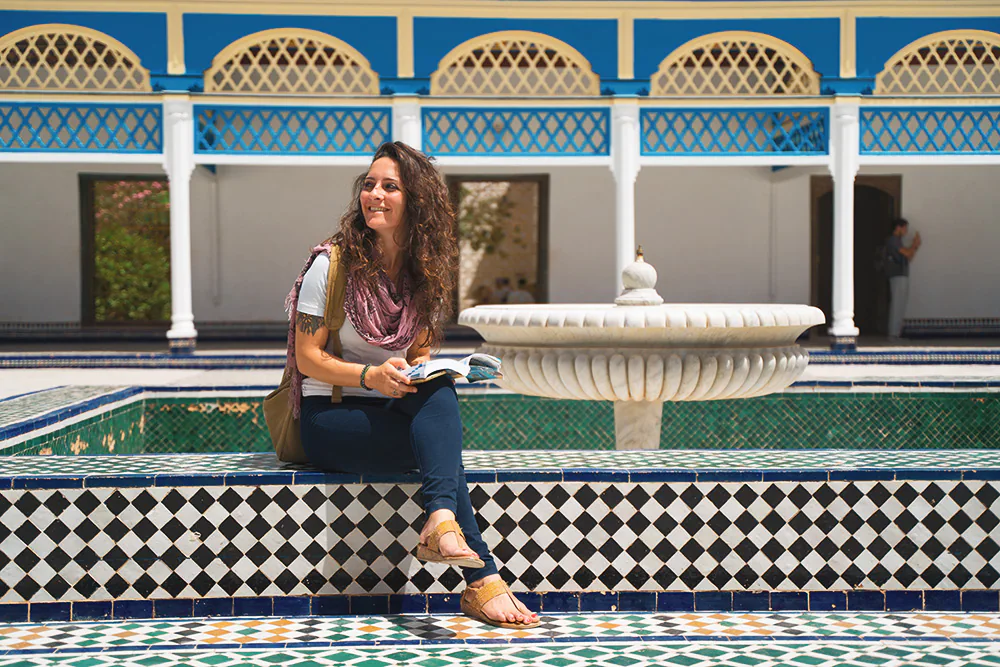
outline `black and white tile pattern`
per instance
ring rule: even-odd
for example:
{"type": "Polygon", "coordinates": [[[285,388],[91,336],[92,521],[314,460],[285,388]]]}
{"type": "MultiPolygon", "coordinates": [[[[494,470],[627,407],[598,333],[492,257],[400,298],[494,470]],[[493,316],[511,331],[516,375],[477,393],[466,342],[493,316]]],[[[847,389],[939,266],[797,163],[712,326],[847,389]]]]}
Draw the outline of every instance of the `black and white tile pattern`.
{"type": "MultiPolygon", "coordinates": [[[[1000,578],[1000,481],[912,480],[908,481],[635,483],[514,481],[470,485],[487,542],[516,590],[548,591],[884,590],[993,589],[1000,578]]],[[[0,603],[22,602],[389,593],[446,593],[464,588],[458,569],[422,565],[410,557],[422,520],[415,484],[246,484],[235,486],[119,487],[5,490],[0,495],[0,603]]]]}

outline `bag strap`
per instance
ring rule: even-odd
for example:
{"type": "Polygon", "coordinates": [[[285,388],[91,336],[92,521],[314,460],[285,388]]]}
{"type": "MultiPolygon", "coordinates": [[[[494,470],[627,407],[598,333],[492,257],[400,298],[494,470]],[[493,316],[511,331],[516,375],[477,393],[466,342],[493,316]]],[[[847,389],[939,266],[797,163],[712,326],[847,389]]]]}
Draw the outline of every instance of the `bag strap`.
{"type": "MultiPolygon", "coordinates": [[[[329,255],[330,261],[327,286],[327,297],[325,306],[324,323],[332,340],[330,348],[334,355],[342,358],[342,346],[339,332],[343,325],[346,317],[344,306],[346,287],[346,271],[341,270],[340,254],[340,246],[332,245],[329,255]]],[[[334,385],[331,396],[331,402],[337,403],[341,402],[342,388],[334,385]]]]}

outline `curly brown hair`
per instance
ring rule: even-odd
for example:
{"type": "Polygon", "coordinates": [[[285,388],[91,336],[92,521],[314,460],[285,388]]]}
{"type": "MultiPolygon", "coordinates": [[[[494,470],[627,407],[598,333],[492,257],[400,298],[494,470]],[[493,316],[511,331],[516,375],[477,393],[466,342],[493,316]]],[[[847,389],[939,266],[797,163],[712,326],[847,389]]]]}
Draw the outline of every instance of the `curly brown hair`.
{"type": "MultiPolygon", "coordinates": [[[[427,331],[428,339],[422,343],[437,347],[443,339],[443,327],[452,312],[458,264],[458,246],[455,229],[455,215],[447,186],[429,156],[399,141],[383,143],[374,154],[372,162],[384,157],[392,159],[398,167],[401,182],[400,186],[405,195],[404,230],[407,238],[401,239],[405,257],[403,268],[409,275],[413,289],[414,306],[417,310],[421,328],[427,331]]],[[[341,219],[339,231],[330,239],[341,247],[341,260],[354,279],[366,281],[373,294],[376,290],[376,278],[382,267],[376,233],[366,225],[360,202],[360,196],[368,169],[355,180],[350,204],[341,219]]]]}

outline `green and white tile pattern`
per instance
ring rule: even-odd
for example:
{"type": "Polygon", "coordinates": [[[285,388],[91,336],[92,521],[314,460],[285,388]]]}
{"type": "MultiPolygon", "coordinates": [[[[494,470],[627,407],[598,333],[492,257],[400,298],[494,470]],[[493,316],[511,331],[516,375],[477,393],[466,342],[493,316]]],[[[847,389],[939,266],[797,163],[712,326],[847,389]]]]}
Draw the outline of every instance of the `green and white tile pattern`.
{"type": "Polygon", "coordinates": [[[417,665],[421,667],[497,666],[510,667],[628,666],[710,667],[736,665],[816,667],[1000,667],[1000,646],[996,614],[868,614],[597,614],[544,617],[542,627],[532,630],[499,630],[464,617],[422,616],[285,619],[193,619],[165,621],[0,626],[0,665],[31,667],[62,665],[77,667],[149,667],[255,665],[390,667],[417,665]],[[859,639],[824,640],[833,632],[859,639]]]}
{"type": "MultiPolygon", "coordinates": [[[[651,451],[641,452],[619,451],[514,451],[465,451],[463,457],[466,470],[554,470],[558,469],[619,470],[669,469],[674,470],[777,470],[822,469],[849,470],[859,468],[892,469],[920,468],[941,469],[971,469],[1000,468],[1000,450],[907,451],[903,452],[826,450],[820,451],[651,451]]],[[[126,457],[84,456],[0,457],[1,476],[116,474],[206,474],[272,472],[279,470],[312,470],[308,466],[280,463],[272,453],[248,454],[202,454],[138,455],[126,457]]]]}
{"type": "Polygon", "coordinates": [[[543,615],[541,627],[524,630],[499,629],[461,615],[417,615],[263,618],[213,618],[136,621],[14,624],[0,627],[0,653],[58,650],[62,652],[210,647],[227,648],[242,645],[281,647],[293,643],[321,648],[336,644],[385,643],[420,645],[429,642],[474,643],[486,640],[505,643],[530,643],[542,641],[636,641],[670,637],[694,641],[754,639],[768,638],[775,641],[818,640],[951,641],[1000,641],[1000,614],[925,613],[607,613],[543,615]]]}
{"type": "Polygon", "coordinates": [[[119,386],[66,386],[32,393],[22,396],[0,401],[0,427],[31,419],[36,417],[123,389],[119,386]]]}

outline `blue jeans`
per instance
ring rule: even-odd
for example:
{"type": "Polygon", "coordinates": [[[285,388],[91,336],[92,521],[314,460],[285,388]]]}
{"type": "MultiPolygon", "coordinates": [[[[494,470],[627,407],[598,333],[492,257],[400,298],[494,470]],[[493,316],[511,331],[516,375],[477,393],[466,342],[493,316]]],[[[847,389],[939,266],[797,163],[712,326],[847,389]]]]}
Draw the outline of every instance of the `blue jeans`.
{"type": "Polygon", "coordinates": [[[477,525],[462,463],[462,428],[456,391],[450,378],[440,377],[417,386],[419,391],[397,399],[345,397],[342,403],[331,403],[329,397],[303,397],[301,404],[301,431],[303,447],[311,463],[321,469],[359,474],[419,472],[422,480],[421,494],[424,508],[428,515],[437,509],[448,509],[454,513],[469,546],[484,562],[484,567],[476,570],[465,569],[465,579],[471,582],[499,572],[477,525]]]}

